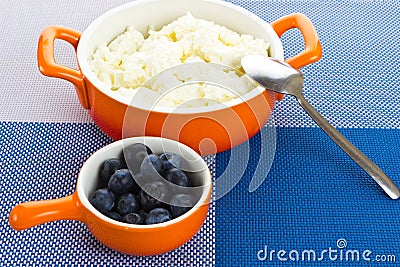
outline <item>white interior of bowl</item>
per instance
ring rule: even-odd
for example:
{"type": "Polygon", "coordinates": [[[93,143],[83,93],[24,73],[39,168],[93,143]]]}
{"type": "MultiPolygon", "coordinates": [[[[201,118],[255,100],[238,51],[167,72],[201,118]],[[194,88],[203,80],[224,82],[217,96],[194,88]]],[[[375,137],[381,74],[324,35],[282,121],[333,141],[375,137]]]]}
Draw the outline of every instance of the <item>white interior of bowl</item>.
{"type": "Polygon", "coordinates": [[[117,225],[134,228],[147,228],[164,227],[177,221],[182,220],[189,216],[200,206],[207,202],[207,197],[211,190],[211,175],[207,165],[200,155],[186,145],[169,139],[156,137],[133,137],[131,138],[123,139],[108,145],[97,151],[85,162],[80,171],[77,183],[77,189],[78,195],[83,205],[94,214],[101,219],[117,225]],[[120,156],[124,147],[135,143],[145,143],[154,153],[171,152],[181,155],[183,159],[183,167],[184,169],[195,173],[196,182],[202,185],[201,189],[203,190],[200,199],[194,207],[184,214],[170,221],[158,224],[150,225],[138,225],[122,223],[105,216],[91,205],[88,199],[90,194],[96,190],[96,185],[99,178],[99,170],[106,159],[120,156]]]}
{"type": "MultiPolygon", "coordinates": [[[[218,0],[138,0],[123,5],[111,10],[94,20],[83,33],[80,39],[77,51],[77,55],[80,68],[84,76],[97,88],[110,97],[129,106],[129,100],[114,93],[101,82],[92,71],[88,63],[88,59],[95,50],[103,43],[108,43],[125,31],[128,25],[132,25],[138,30],[145,33],[149,25],[153,25],[158,29],[190,11],[195,17],[215,22],[239,33],[245,33],[263,39],[270,44],[269,52],[270,56],[278,59],[283,60],[283,50],[281,41],[269,23],[247,10],[233,4],[218,0]]],[[[232,106],[252,98],[263,92],[263,88],[256,88],[240,98],[218,105],[195,109],[185,108],[186,113],[201,112],[210,111],[224,107],[232,106]]],[[[169,111],[166,107],[159,110],[153,109],[157,111],[164,112],[169,111]]]]}

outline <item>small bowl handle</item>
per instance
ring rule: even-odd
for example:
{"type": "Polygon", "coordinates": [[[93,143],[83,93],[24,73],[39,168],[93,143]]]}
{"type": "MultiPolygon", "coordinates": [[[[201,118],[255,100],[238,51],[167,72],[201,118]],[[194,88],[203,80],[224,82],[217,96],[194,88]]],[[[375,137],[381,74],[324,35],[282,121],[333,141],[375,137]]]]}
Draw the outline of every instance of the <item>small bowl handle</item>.
{"type": "Polygon", "coordinates": [[[37,225],[56,220],[76,220],[83,221],[83,216],[82,209],[76,192],[74,194],[58,199],[40,201],[28,202],[19,204],[12,209],[9,216],[9,222],[12,228],[16,230],[23,230],[37,225]]]}
{"type": "MultiPolygon", "coordinates": [[[[279,37],[289,30],[295,28],[299,29],[304,39],[305,47],[302,52],[295,56],[285,60],[289,64],[293,67],[297,69],[317,61],[322,58],[322,49],[320,41],[317,33],[312,23],[306,15],[299,13],[294,13],[283,17],[271,23],[271,25],[279,37]]],[[[283,99],[284,94],[276,94],[279,100],[283,99]]]]}
{"type": "Polygon", "coordinates": [[[60,26],[49,26],[43,30],[39,38],[37,54],[38,66],[41,73],[47,76],[59,78],[66,80],[74,84],[80,103],[85,109],[89,109],[90,105],[89,104],[88,96],[84,81],[82,77],[82,73],[78,70],[57,64],[54,57],[54,43],[55,39],[63,40],[71,44],[76,51],[78,45],[81,32],[68,28],[60,26]]]}

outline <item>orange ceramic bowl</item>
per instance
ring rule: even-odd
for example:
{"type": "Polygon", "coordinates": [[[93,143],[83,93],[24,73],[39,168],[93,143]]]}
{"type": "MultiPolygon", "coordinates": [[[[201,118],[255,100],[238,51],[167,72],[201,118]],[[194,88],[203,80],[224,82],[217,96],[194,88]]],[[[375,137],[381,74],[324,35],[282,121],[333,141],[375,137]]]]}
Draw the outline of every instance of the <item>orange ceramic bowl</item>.
{"type": "Polygon", "coordinates": [[[243,8],[221,0],[136,0],[113,9],[94,20],[83,33],[60,26],[50,26],[43,31],[39,39],[38,52],[39,69],[44,75],[61,78],[71,82],[75,85],[80,103],[90,114],[96,124],[108,135],[115,140],[133,136],[158,136],[180,141],[204,155],[220,152],[240,144],[256,134],[269,118],[277,100],[284,96],[268,92],[259,87],[244,95],[240,101],[227,102],[223,107],[208,107],[203,109],[168,112],[160,110],[150,110],[132,106],[125,99],[119,98],[99,80],[89,67],[88,58],[101,43],[108,43],[125,30],[128,25],[134,26],[137,30],[144,32],[150,24],[158,29],[190,11],[196,17],[212,21],[240,33],[246,33],[265,40],[270,44],[269,55],[280,60],[284,60],[282,44],[279,38],[282,34],[292,28],[298,28],[304,37],[305,50],[295,57],[285,60],[294,67],[299,68],[316,61],[321,58],[321,47],[316,31],[308,18],[301,14],[291,14],[269,24],[254,14],[243,8]],[[54,39],[61,39],[70,43],[75,47],[80,71],[54,63],[54,39]],[[128,108],[131,119],[128,125],[123,122],[128,108]]]}
{"type": "Polygon", "coordinates": [[[78,177],[76,190],[72,195],[58,199],[23,203],[14,207],[9,216],[9,223],[15,230],[23,230],[47,222],[57,220],[78,220],[85,223],[94,236],[105,245],[117,251],[134,255],[156,255],[172,250],[182,245],[195,235],[202,225],[207,215],[212,187],[211,176],[206,163],[196,152],[187,146],[172,140],[155,137],[135,137],[115,142],[95,152],[83,165],[78,177]],[[183,159],[183,167],[190,172],[192,182],[195,181],[199,199],[196,205],[187,212],[179,217],[163,223],[150,225],[138,225],[128,224],[113,220],[102,214],[91,205],[88,199],[91,193],[95,191],[98,177],[98,171],[106,159],[119,156],[124,146],[138,142],[145,143],[155,153],[161,153],[165,151],[176,153],[181,155],[183,159]]]}

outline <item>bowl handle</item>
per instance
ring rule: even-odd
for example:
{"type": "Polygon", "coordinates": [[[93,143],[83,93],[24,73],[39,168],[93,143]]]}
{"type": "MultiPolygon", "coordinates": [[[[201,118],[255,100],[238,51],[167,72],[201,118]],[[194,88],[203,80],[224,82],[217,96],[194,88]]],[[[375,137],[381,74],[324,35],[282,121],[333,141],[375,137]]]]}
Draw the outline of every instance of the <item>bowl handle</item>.
{"type": "Polygon", "coordinates": [[[28,202],[19,204],[12,209],[9,216],[9,222],[12,228],[16,230],[23,230],[37,225],[56,220],[76,220],[83,221],[83,216],[82,209],[76,191],[74,194],[62,198],[50,200],[28,202]]]}
{"type": "MultiPolygon", "coordinates": [[[[289,64],[293,67],[297,69],[317,61],[322,58],[322,49],[318,35],[314,27],[308,17],[303,14],[299,13],[294,13],[283,17],[271,23],[271,25],[280,38],[284,33],[293,28],[299,29],[304,39],[305,47],[302,52],[295,56],[285,60],[289,64]]],[[[279,100],[283,99],[284,94],[277,94],[279,100]]]]}
{"type": "Polygon", "coordinates": [[[82,77],[82,73],[78,70],[57,64],[54,57],[54,43],[55,39],[61,39],[71,44],[76,51],[78,45],[81,32],[68,28],[60,26],[49,26],[43,30],[39,38],[37,54],[38,66],[41,73],[47,76],[64,79],[74,84],[80,103],[85,109],[89,108],[88,96],[84,81],[82,77]]]}

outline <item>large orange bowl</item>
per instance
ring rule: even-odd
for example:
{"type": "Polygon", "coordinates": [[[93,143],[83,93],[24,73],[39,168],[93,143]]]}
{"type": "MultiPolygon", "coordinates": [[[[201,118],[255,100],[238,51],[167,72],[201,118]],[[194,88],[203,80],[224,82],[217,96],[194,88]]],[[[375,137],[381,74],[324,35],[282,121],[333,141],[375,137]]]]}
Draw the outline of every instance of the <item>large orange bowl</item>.
{"type": "Polygon", "coordinates": [[[43,31],[39,39],[38,52],[39,69],[44,75],[61,78],[71,82],[75,85],[79,100],[83,107],[87,109],[94,121],[107,135],[116,140],[133,136],[161,136],[182,142],[204,155],[220,152],[244,142],[257,133],[269,118],[277,100],[284,96],[266,91],[259,87],[245,95],[238,101],[230,103],[218,108],[210,107],[194,111],[176,112],[168,112],[145,109],[133,106],[124,99],[117,96],[101,82],[91,70],[88,61],[90,56],[101,43],[108,43],[125,30],[129,24],[144,33],[149,25],[153,25],[158,29],[190,11],[196,17],[212,21],[240,33],[246,33],[263,39],[270,44],[268,55],[284,61],[282,44],[279,38],[285,32],[292,28],[298,28],[304,37],[305,50],[296,56],[285,61],[298,68],[319,60],[322,53],[318,36],[310,20],[302,14],[291,14],[269,24],[248,10],[227,2],[218,0],[138,0],[123,5],[111,10],[94,20],[83,33],[72,29],[58,26],[50,26],[43,31]],[[76,48],[79,71],[57,64],[54,59],[54,39],[62,39],[72,44],[76,48]],[[131,120],[124,120],[128,109],[131,120]]]}
{"type": "Polygon", "coordinates": [[[72,195],[57,199],[23,203],[14,207],[9,216],[9,223],[15,230],[23,230],[44,223],[56,220],[77,220],[83,222],[97,239],[105,245],[117,251],[134,255],[154,255],[164,253],[180,246],[186,242],[197,233],[207,216],[212,188],[211,175],[206,163],[196,152],[185,145],[169,139],[154,137],[135,137],[117,141],[106,146],[94,153],[83,165],[78,177],[76,190],[72,195]],[[88,200],[91,193],[95,192],[98,179],[98,171],[106,159],[120,156],[123,148],[135,143],[144,143],[155,153],[169,152],[180,154],[183,159],[183,165],[190,174],[192,182],[197,187],[190,187],[199,200],[196,205],[184,214],[170,221],[151,225],[136,225],[120,222],[109,218],[101,213],[92,206],[88,200]]]}

